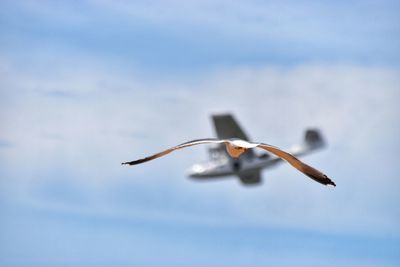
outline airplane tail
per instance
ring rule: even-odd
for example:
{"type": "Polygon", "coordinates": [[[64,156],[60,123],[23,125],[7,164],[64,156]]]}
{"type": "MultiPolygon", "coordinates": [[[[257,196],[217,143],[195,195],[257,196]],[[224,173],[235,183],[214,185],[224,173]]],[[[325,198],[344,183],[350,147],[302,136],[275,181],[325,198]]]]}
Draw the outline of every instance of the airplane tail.
{"type": "Polygon", "coordinates": [[[319,130],[315,129],[307,129],[304,136],[304,140],[303,143],[292,148],[290,152],[295,156],[299,156],[307,154],[317,149],[321,148],[325,146],[325,141],[322,135],[319,130]]]}
{"type": "Polygon", "coordinates": [[[305,133],[304,139],[306,146],[312,149],[318,148],[324,146],[325,143],[323,138],[319,130],[315,129],[307,129],[305,133]]]}

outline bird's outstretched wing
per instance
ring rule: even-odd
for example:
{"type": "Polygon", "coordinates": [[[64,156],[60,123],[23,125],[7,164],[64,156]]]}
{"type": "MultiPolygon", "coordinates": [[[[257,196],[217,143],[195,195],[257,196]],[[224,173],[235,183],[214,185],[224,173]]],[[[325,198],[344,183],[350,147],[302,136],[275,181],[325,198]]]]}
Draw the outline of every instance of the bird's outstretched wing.
{"type": "Polygon", "coordinates": [[[312,167],[304,163],[292,155],[276,147],[270,145],[264,144],[259,144],[257,147],[261,148],[268,151],[277,156],[285,160],[295,168],[309,177],[314,180],[322,184],[336,186],[336,184],[329,178],[324,174],[312,167]]]}
{"type": "Polygon", "coordinates": [[[209,139],[202,139],[194,140],[187,142],[181,144],[163,151],[147,157],[140,159],[128,162],[120,163],[123,165],[134,165],[142,163],[161,157],[170,153],[176,150],[187,147],[195,145],[210,143],[224,143],[228,141],[224,140],[208,138],[209,139]]]}

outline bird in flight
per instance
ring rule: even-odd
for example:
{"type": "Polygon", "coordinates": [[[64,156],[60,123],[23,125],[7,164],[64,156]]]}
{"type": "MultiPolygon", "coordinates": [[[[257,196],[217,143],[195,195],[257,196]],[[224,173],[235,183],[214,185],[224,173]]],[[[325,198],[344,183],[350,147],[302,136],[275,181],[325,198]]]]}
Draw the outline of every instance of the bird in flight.
{"type": "Polygon", "coordinates": [[[122,165],[134,165],[143,163],[166,155],[176,150],[196,145],[213,143],[216,144],[225,144],[227,152],[232,158],[237,159],[244,153],[248,150],[254,148],[258,148],[263,149],[269,152],[286,161],[295,168],[317,182],[325,185],[329,185],[336,186],[335,182],[333,181],[326,175],[312,167],[304,163],[294,156],[276,147],[267,144],[261,143],[256,143],[250,142],[240,139],[233,138],[231,139],[217,139],[210,138],[206,139],[200,139],[186,142],[163,151],[147,157],[133,161],[127,162],[122,163],[122,165]]]}

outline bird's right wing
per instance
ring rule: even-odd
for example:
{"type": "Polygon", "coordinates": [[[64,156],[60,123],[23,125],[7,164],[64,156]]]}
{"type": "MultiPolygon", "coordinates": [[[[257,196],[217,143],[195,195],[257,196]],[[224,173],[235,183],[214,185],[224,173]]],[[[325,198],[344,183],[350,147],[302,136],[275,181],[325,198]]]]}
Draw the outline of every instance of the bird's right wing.
{"type": "Polygon", "coordinates": [[[314,180],[322,184],[327,185],[331,185],[336,186],[336,184],[329,178],[326,175],[312,167],[304,163],[292,155],[276,147],[270,145],[264,144],[259,144],[258,147],[268,151],[277,156],[285,160],[291,165],[295,168],[309,177],[314,180]]]}
{"type": "Polygon", "coordinates": [[[163,151],[147,157],[140,159],[128,162],[125,162],[121,164],[123,165],[134,165],[142,163],[161,157],[170,153],[176,150],[187,147],[195,145],[210,143],[224,143],[228,141],[224,140],[208,138],[209,139],[202,139],[194,140],[187,142],[181,144],[163,151]]]}

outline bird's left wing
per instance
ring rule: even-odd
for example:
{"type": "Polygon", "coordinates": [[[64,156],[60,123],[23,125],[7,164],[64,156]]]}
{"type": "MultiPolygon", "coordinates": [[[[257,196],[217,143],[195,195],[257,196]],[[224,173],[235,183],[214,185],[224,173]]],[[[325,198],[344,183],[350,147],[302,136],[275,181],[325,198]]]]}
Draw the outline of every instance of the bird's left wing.
{"type": "Polygon", "coordinates": [[[128,162],[125,162],[121,164],[123,165],[134,165],[142,163],[161,157],[170,153],[176,150],[187,147],[195,145],[210,143],[224,143],[228,141],[224,140],[208,138],[209,139],[202,139],[194,140],[187,142],[181,144],[163,151],[147,157],[140,159],[128,162]]]}
{"type": "Polygon", "coordinates": [[[286,152],[276,147],[270,145],[264,144],[258,144],[257,148],[258,147],[268,151],[285,160],[295,168],[309,177],[314,180],[322,184],[327,185],[331,185],[336,186],[336,184],[329,178],[326,175],[312,167],[304,163],[289,153],[286,152]]]}

